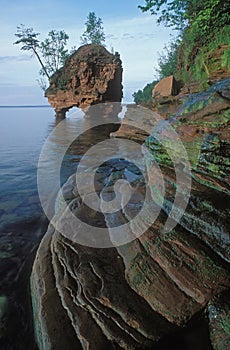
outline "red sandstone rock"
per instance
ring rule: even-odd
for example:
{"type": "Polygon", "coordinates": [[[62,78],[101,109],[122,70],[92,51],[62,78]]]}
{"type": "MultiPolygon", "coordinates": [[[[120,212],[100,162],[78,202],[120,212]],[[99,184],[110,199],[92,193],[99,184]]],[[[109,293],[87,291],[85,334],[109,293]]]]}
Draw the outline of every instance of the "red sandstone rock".
{"type": "Polygon", "coordinates": [[[50,87],[46,90],[45,95],[53,108],[55,108],[57,116],[64,117],[66,112],[67,111],[74,106],[81,108],[86,108],[93,104],[109,101],[110,102],[120,102],[122,97],[122,67],[120,58],[118,53],[112,54],[107,51],[103,46],[92,44],[81,47],[72,55],[67,59],[64,67],[59,70],[50,78],[50,87]]]}
{"type": "Polygon", "coordinates": [[[177,81],[175,79],[173,75],[170,76],[165,78],[164,78],[155,86],[152,92],[152,97],[155,98],[159,98],[163,97],[174,96],[178,94],[180,89],[180,83],[177,81]]]}
{"type": "MultiPolygon", "coordinates": [[[[170,232],[163,233],[163,228],[174,200],[175,190],[178,186],[174,171],[168,161],[165,147],[161,148],[157,140],[150,140],[146,143],[160,166],[160,171],[153,171],[151,166],[148,170],[148,175],[151,186],[158,183],[158,176],[163,176],[165,185],[165,196],[162,210],[158,217],[138,239],[127,244],[107,249],[98,249],[85,247],[70,241],[59,232],[50,227],[39,248],[33,269],[31,281],[36,329],[39,349],[48,348],[63,349],[63,341],[66,348],[87,349],[110,349],[141,350],[153,348],[159,339],[186,324],[197,312],[203,310],[207,304],[212,344],[215,349],[224,350],[229,343],[229,317],[227,313],[229,309],[229,228],[228,216],[229,200],[228,194],[229,186],[229,102],[226,97],[229,92],[229,85],[227,81],[224,86],[217,86],[203,96],[198,95],[194,101],[184,105],[184,109],[172,124],[186,147],[192,170],[192,185],[189,203],[178,225],[170,232]]],[[[151,118],[154,113],[147,111],[143,112],[131,105],[127,109],[121,128],[112,136],[131,138],[136,141],[141,141],[159,119],[151,118]]],[[[122,211],[110,214],[105,214],[104,219],[112,240],[111,227],[119,226],[122,234],[126,234],[121,224],[134,218],[145,192],[144,182],[139,181],[136,193],[122,211]]],[[[93,212],[80,203],[74,180],[64,185],[63,192],[65,200],[71,201],[71,207],[78,218],[82,217],[94,226],[97,219],[93,212]]],[[[111,177],[103,182],[103,174],[99,173],[95,183],[96,192],[104,191],[103,196],[111,185],[111,177]]],[[[71,216],[59,215],[65,211],[61,207],[54,220],[62,221],[63,226],[71,230],[71,216]]],[[[133,232],[141,232],[141,221],[133,220],[130,226],[133,232]]],[[[114,168],[113,175],[116,181],[115,173],[121,171],[114,168]]],[[[89,195],[86,182],[85,196],[89,195]]],[[[78,234],[83,233],[78,228],[78,234]]],[[[168,143],[168,150],[172,146],[168,143]]]]}

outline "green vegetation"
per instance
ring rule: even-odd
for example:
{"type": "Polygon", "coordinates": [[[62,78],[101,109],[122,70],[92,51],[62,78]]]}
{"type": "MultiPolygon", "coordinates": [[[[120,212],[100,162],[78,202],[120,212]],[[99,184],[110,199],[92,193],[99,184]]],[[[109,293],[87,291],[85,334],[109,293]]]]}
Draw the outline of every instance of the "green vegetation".
{"type": "Polygon", "coordinates": [[[228,316],[226,314],[226,318],[222,317],[222,319],[220,321],[221,327],[222,327],[226,334],[230,336],[230,324],[228,316]]]}
{"type": "Polygon", "coordinates": [[[182,33],[189,28],[196,36],[197,41],[209,41],[209,37],[213,35],[213,31],[216,32],[219,28],[223,28],[224,26],[229,24],[230,3],[225,0],[204,0],[201,2],[198,0],[145,0],[145,6],[138,6],[143,12],[150,11],[150,13],[157,16],[157,22],[178,30],[182,33]]]}
{"type": "MultiPolygon", "coordinates": [[[[201,90],[207,88],[209,81],[215,73],[223,69],[230,72],[230,2],[223,0],[205,0],[201,2],[197,0],[145,0],[145,4],[138,7],[144,12],[148,11],[153,15],[157,17],[157,22],[166,26],[177,30],[178,35],[175,40],[165,47],[163,52],[159,55],[158,64],[156,70],[159,80],[172,74],[184,83],[190,83],[195,82],[199,84],[201,90]],[[218,51],[219,57],[214,53],[218,51]]],[[[143,96],[143,90],[133,94],[136,104],[145,102],[143,96]],[[138,93],[138,98],[135,97],[138,93]]]]}
{"type": "Polygon", "coordinates": [[[220,69],[225,69],[230,72],[230,25],[226,25],[222,28],[219,28],[217,32],[210,34],[209,39],[202,39],[202,42],[198,41],[192,29],[188,30],[184,33],[182,41],[179,47],[178,62],[179,62],[177,74],[180,79],[185,82],[191,82],[196,81],[200,83],[201,89],[207,87],[210,76],[220,69]],[[220,56],[219,58],[215,55],[215,51],[222,49],[222,52],[219,52],[220,56]]]}
{"type": "MultiPolygon", "coordinates": [[[[63,66],[66,59],[69,55],[68,51],[66,47],[69,37],[63,30],[59,31],[53,30],[48,33],[48,37],[43,41],[39,41],[38,36],[41,34],[34,32],[33,28],[27,28],[22,24],[17,27],[17,33],[14,35],[19,39],[13,44],[22,44],[21,50],[33,52],[31,53],[36,56],[41,66],[41,69],[39,73],[41,77],[47,77],[49,81],[51,75],[55,73],[61,66],[63,66]]],[[[44,91],[46,88],[46,81],[42,78],[38,81],[40,86],[44,91]]]]}
{"type": "Polygon", "coordinates": [[[143,89],[144,90],[139,90],[133,94],[134,101],[137,105],[138,104],[145,102],[148,102],[152,97],[152,91],[154,87],[157,83],[159,81],[153,81],[153,82],[146,85],[143,89]]]}
{"type": "MultiPolygon", "coordinates": [[[[40,33],[34,32],[33,28],[22,25],[18,26],[15,35],[18,39],[13,44],[20,44],[22,50],[31,52],[37,59],[42,69],[39,71],[40,79],[37,80],[42,90],[46,90],[47,86],[47,79],[50,81],[51,76],[63,66],[66,60],[76,49],[74,46],[71,51],[67,51],[67,46],[69,37],[64,30],[56,31],[58,30],[51,30],[48,34],[47,38],[43,41],[38,40],[40,33]]],[[[89,12],[86,23],[86,29],[81,38],[80,37],[82,45],[94,43],[92,44],[104,45],[105,40],[105,36],[102,24],[102,18],[96,17],[95,12],[89,12]]],[[[64,89],[64,81],[60,81],[60,87],[64,89]]]]}
{"type": "Polygon", "coordinates": [[[140,9],[144,12],[150,11],[151,14],[157,16],[157,21],[159,24],[162,23],[166,26],[168,27],[172,27],[178,30],[182,30],[186,24],[186,16],[185,16],[187,4],[190,1],[182,0],[173,0],[175,1],[167,0],[145,0],[145,5],[143,6],[139,6],[140,9]]]}
{"type": "Polygon", "coordinates": [[[230,36],[228,35],[226,39],[228,39],[228,47],[224,52],[224,53],[222,57],[222,67],[226,67],[228,70],[229,72],[230,70],[230,36]]]}
{"type": "MultiPolygon", "coordinates": [[[[62,66],[64,65],[66,59],[69,55],[68,51],[66,47],[69,37],[63,30],[59,31],[53,30],[48,33],[48,37],[42,42],[40,44],[41,51],[45,64],[47,73],[48,71],[49,75],[51,75],[55,72],[62,66]]],[[[43,74],[43,70],[42,69],[41,74],[43,74]]]]}
{"type": "Polygon", "coordinates": [[[104,45],[105,40],[105,36],[103,26],[102,20],[100,17],[96,17],[96,16],[95,12],[89,12],[86,23],[85,22],[86,27],[85,31],[81,37],[81,41],[82,45],[89,44],[93,44],[104,45]]]}
{"type": "Polygon", "coordinates": [[[156,68],[156,72],[158,73],[159,79],[162,79],[168,76],[177,74],[178,56],[178,50],[180,45],[180,41],[179,39],[175,41],[172,41],[167,47],[165,44],[164,51],[159,55],[158,64],[159,68],[156,68]]]}
{"type": "Polygon", "coordinates": [[[21,24],[21,25],[17,27],[17,33],[14,35],[19,39],[13,44],[22,44],[21,50],[28,51],[32,52],[37,58],[41,66],[44,73],[47,77],[49,80],[49,75],[43,62],[41,57],[40,48],[40,43],[37,37],[41,34],[39,33],[35,33],[32,28],[26,28],[25,25],[21,24]]]}

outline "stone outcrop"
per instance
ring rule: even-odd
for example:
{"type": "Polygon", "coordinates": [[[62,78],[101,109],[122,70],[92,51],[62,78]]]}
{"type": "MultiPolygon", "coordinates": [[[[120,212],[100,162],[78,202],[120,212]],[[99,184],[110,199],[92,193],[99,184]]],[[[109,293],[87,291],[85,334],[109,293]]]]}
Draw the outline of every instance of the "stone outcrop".
{"type": "MultiPolygon", "coordinates": [[[[164,335],[170,335],[184,325],[196,313],[204,308],[211,297],[225,290],[230,286],[230,282],[226,263],[217,257],[213,251],[203,242],[180,226],[168,234],[161,235],[166,216],[162,213],[153,225],[138,239],[130,243],[117,247],[104,249],[85,247],[70,240],[51,225],[41,244],[34,264],[31,283],[37,339],[40,349],[62,349],[65,343],[65,348],[84,349],[151,349],[164,335]]],[[[75,184],[75,175],[63,186],[63,195],[77,217],[87,217],[87,223],[94,226],[102,219],[92,214],[90,210],[82,205],[75,184]]],[[[95,184],[99,194],[107,189],[109,178],[116,173],[120,176],[126,174],[127,164],[114,162],[109,169],[105,165],[105,171],[95,184]]],[[[138,200],[136,196],[122,212],[105,215],[105,222],[109,232],[115,222],[120,224],[132,215],[138,200]]],[[[53,221],[62,221],[65,226],[71,222],[71,217],[65,216],[60,219],[63,208],[59,202],[59,210],[53,221]]],[[[134,172],[133,168],[128,167],[129,172],[134,172]]],[[[141,183],[141,177],[137,182],[141,183]]]]}
{"type": "MultiPolygon", "coordinates": [[[[113,349],[155,349],[160,340],[177,332],[199,313],[206,309],[209,317],[210,337],[215,350],[224,350],[229,342],[229,291],[230,287],[229,268],[230,245],[229,228],[229,161],[230,135],[229,131],[230,109],[229,90],[230,78],[214,84],[208,91],[186,97],[180,97],[181,101],[174,110],[168,121],[183,143],[187,151],[192,173],[191,192],[187,207],[179,223],[169,232],[163,230],[167,218],[171,216],[176,190],[183,201],[183,189],[178,186],[172,161],[169,156],[171,148],[176,160],[177,150],[173,146],[173,141],[163,145],[150,132],[163,117],[151,111],[141,111],[133,106],[128,106],[120,130],[112,134],[113,137],[126,137],[138,142],[145,142],[143,149],[148,177],[153,191],[155,186],[156,202],[151,201],[151,213],[145,220],[151,220],[161,201],[158,185],[163,177],[165,188],[165,192],[160,213],[155,220],[151,221],[144,233],[131,242],[117,246],[112,227],[120,226],[120,236],[127,234],[122,224],[129,222],[130,234],[141,231],[143,222],[134,219],[148,196],[142,170],[138,172],[135,166],[120,158],[103,165],[95,179],[94,185],[99,198],[111,199],[113,186],[118,178],[126,179],[132,184],[133,192],[130,201],[118,212],[99,214],[82,203],[73,175],[63,187],[63,196],[75,215],[93,226],[104,227],[108,229],[108,237],[115,246],[107,249],[89,248],[72,241],[56,227],[67,227],[71,230],[71,217],[64,209],[63,202],[59,201],[58,210],[39,248],[33,269],[31,280],[35,325],[39,349],[90,349],[94,350],[113,349]],[[153,159],[160,167],[160,173],[150,166],[153,159]]],[[[85,183],[85,197],[92,195],[85,183]]],[[[179,204],[176,208],[176,214],[180,213],[181,208],[179,204]]],[[[80,225],[76,234],[81,235],[80,225]]],[[[121,189],[120,194],[124,200],[124,193],[121,189]]],[[[181,162],[181,172],[185,172],[183,166],[181,162]]]]}
{"type": "MultiPolygon", "coordinates": [[[[181,220],[180,224],[201,239],[223,258],[229,261],[230,251],[230,244],[228,220],[229,190],[229,151],[230,141],[229,122],[230,100],[226,98],[230,85],[230,78],[217,83],[204,92],[197,94],[191,95],[186,99],[181,107],[175,112],[170,121],[184,145],[186,149],[192,170],[192,191],[187,209],[181,220]]],[[[175,186],[171,169],[172,165],[171,161],[164,148],[150,136],[147,140],[147,145],[153,153],[157,163],[164,166],[165,177],[169,178],[167,191],[169,196],[169,201],[165,200],[165,210],[168,214],[170,210],[171,195],[174,191],[175,186]]],[[[168,148],[172,147],[169,142],[168,148]]]]}
{"type": "Polygon", "coordinates": [[[134,105],[128,105],[127,110],[125,114],[125,118],[122,119],[121,126],[117,131],[110,134],[111,137],[131,139],[132,140],[143,143],[147,136],[149,136],[149,132],[151,131],[154,126],[156,122],[160,120],[159,115],[150,110],[134,105]]]}
{"type": "Polygon", "coordinates": [[[57,116],[63,118],[68,110],[75,106],[86,110],[91,105],[103,102],[120,102],[122,98],[122,64],[118,53],[112,54],[110,53],[102,46],[94,44],[89,44],[81,47],[67,59],[64,67],[60,69],[50,78],[50,87],[46,90],[45,95],[48,99],[48,101],[55,110],[57,116]]]}
{"type": "Polygon", "coordinates": [[[181,87],[181,83],[175,79],[173,75],[167,77],[162,79],[159,83],[157,83],[153,89],[152,93],[152,97],[155,98],[159,98],[173,96],[177,95],[179,92],[181,87]]]}

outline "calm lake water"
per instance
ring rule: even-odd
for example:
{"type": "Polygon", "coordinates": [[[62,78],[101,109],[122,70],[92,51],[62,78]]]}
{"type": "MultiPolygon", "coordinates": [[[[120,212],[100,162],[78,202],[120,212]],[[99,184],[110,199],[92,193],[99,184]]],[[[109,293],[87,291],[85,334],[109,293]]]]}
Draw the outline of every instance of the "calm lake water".
{"type": "MultiPolygon", "coordinates": [[[[30,297],[29,281],[33,262],[37,248],[47,228],[48,221],[43,213],[38,194],[37,185],[37,170],[39,158],[43,145],[52,131],[52,135],[48,143],[48,149],[39,164],[44,174],[45,200],[53,211],[57,190],[53,185],[57,170],[57,159],[61,154],[65,153],[60,171],[60,184],[64,183],[75,171],[82,156],[90,147],[108,138],[111,131],[118,129],[119,121],[117,113],[113,114],[113,118],[105,123],[103,115],[101,121],[104,125],[95,127],[93,119],[85,118],[83,113],[76,109],[71,111],[66,119],[61,122],[61,128],[55,128],[58,124],[54,116],[54,111],[50,108],[0,108],[0,121],[1,125],[0,132],[0,349],[9,350],[37,350],[34,338],[32,312],[30,297]],[[71,147],[66,147],[73,140],[71,147]],[[80,134],[77,141],[75,135],[80,134]]],[[[197,339],[205,339],[206,344],[202,349],[211,349],[209,343],[207,326],[203,319],[198,317],[187,329],[180,331],[177,335],[162,340],[167,345],[159,345],[159,349],[179,348],[177,349],[193,349],[182,345],[184,340],[187,344],[192,334],[197,339]]],[[[126,157],[126,147],[123,148],[114,153],[114,149],[106,149],[106,153],[120,160],[120,152],[126,157]]]]}
{"type": "Polygon", "coordinates": [[[39,158],[42,148],[49,134],[53,131],[49,144],[48,151],[39,164],[46,176],[44,182],[48,205],[53,209],[57,191],[53,186],[53,180],[56,175],[56,159],[60,153],[66,153],[63,159],[60,175],[60,184],[63,184],[76,169],[80,158],[91,145],[95,144],[108,137],[110,132],[118,129],[118,123],[114,128],[114,125],[105,126],[101,129],[95,128],[84,133],[73,144],[68,150],[66,145],[86,128],[90,128],[91,123],[89,119],[85,119],[83,112],[77,109],[71,110],[65,120],[61,122],[61,128],[55,128],[58,124],[55,118],[53,108],[0,108],[0,121],[1,125],[0,134],[0,349],[37,349],[34,340],[31,307],[29,295],[29,278],[35,253],[39,243],[46,229],[48,222],[43,213],[38,194],[37,185],[37,170],[39,158]]]}
{"type": "Polygon", "coordinates": [[[0,108],[0,121],[1,125],[0,134],[0,211],[1,216],[0,227],[2,230],[6,225],[22,221],[33,216],[39,216],[41,212],[37,195],[36,182],[37,164],[42,145],[54,123],[53,118],[53,111],[49,108],[0,108]]]}
{"type": "Polygon", "coordinates": [[[52,108],[0,108],[0,121],[1,125],[0,132],[0,349],[16,349],[35,348],[33,337],[33,328],[29,295],[29,277],[35,252],[47,224],[42,215],[42,211],[37,192],[37,164],[42,146],[49,132],[55,124],[52,108]]]}

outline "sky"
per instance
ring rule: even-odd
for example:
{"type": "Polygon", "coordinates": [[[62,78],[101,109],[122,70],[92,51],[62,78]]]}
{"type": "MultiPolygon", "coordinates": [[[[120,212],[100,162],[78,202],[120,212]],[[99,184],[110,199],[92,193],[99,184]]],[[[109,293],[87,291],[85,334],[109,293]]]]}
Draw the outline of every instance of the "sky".
{"type": "Polygon", "coordinates": [[[13,45],[17,26],[23,24],[27,27],[33,27],[34,31],[40,33],[40,39],[44,40],[50,30],[64,30],[69,36],[69,48],[80,45],[80,37],[85,29],[85,24],[88,14],[93,11],[102,19],[106,40],[106,47],[109,51],[113,50],[119,52],[122,60],[123,70],[124,102],[132,102],[132,93],[142,88],[148,83],[152,82],[156,77],[157,60],[165,45],[169,43],[173,33],[171,29],[157,25],[156,18],[148,13],[142,13],[138,6],[144,4],[144,0],[64,0],[0,0],[0,24],[1,28],[0,41],[0,105],[14,105],[47,104],[47,101],[37,82],[40,68],[38,61],[29,52],[20,50],[20,45],[13,45]]]}

